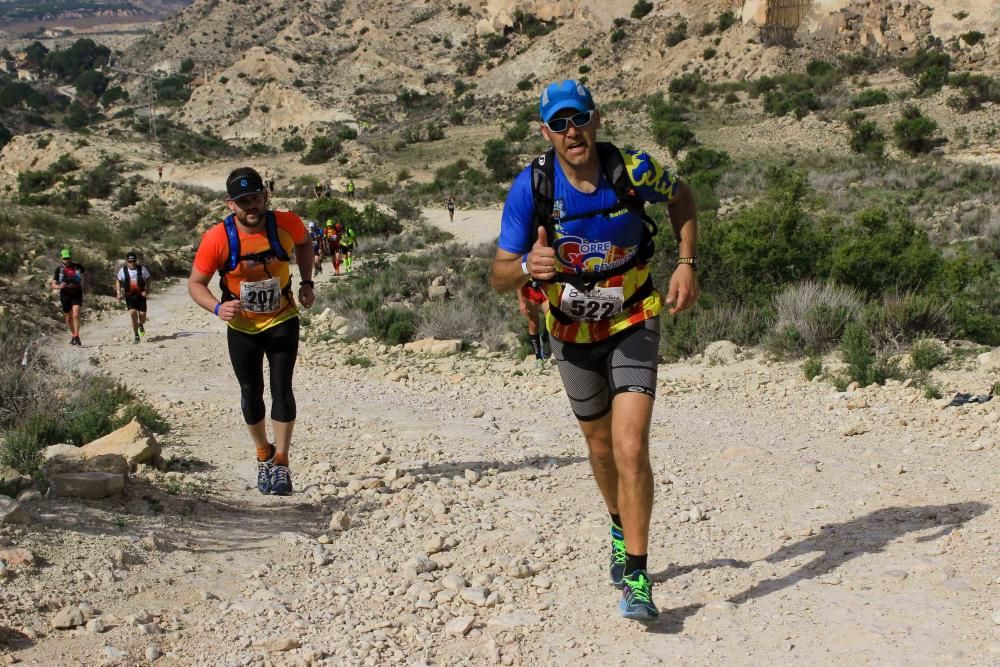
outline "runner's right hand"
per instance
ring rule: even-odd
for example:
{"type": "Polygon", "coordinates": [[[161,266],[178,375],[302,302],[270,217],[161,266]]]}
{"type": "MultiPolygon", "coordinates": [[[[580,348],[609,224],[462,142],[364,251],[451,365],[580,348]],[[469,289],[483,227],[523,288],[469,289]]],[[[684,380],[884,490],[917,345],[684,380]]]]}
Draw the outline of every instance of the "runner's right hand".
{"type": "Polygon", "coordinates": [[[548,246],[547,233],[544,227],[539,226],[537,239],[527,257],[527,267],[532,278],[545,281],[551,280],[555,275],[555,249],[548,246]]]}
{"type": "Polygon", "coordinates": [[[219,319],[226,321],[232,320],[241,309],[240,306],[240,300],[233,300],[227,301],[222,303],[219,309],[218,314],[219,319]]]}

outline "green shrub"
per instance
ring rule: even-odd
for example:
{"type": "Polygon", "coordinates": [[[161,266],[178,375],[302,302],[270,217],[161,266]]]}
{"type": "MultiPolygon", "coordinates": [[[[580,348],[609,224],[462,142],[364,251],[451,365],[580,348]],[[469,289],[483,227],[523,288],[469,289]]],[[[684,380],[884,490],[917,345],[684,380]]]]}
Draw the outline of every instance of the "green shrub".
{"type": "Polygon", "coordinates": [[[503,139],[490,139],[484,144],[483,151],[485,165],[492,173],[495,180],[500,181],[506,181],[515,175],[516,166],[514,162],[514,155],[508,142],[503,139]]]}
{"type": "Polygon", "coordinates": [[[23,194],[29,194],[41,192],[49,188],[54,185],[57,179],[57,174],[52,171],[36,171],[26,170],[18,173],[18,190],[23,194]]]}
{"type": "Polygon", "coordinates": [[[852,286],[874,298],[891,289],[904,290],[915,289],[935,276],[941,264],[940,252],[930,242],[926,232],[907,219],[900,217],[893,219],[887,209],[864,209],[856,214],[856,227],[832,252],[831,277],[842,284],[852,286]]]}
{"type": "Polygon", "coordinates": [[[309,165],[326,163],[341,150],[341,145],[339,141],[327,136],[316,136],[312,140],[309,150],[300,159],[300,163],[309,165]]]}
{"type": "Polygon", "coordinates": [[[805,377],[807,380],[812,381],[815,377],[820,376],[823,372],[822,358],[816,356],[812,356],[807,358],[801,367],[805,377]]]}
{"type": "Polygon", "coordinates": [[[871,159],[878,160],[884,158],[885,144],[885,135],[875,122],[864,120],[864,114],[856,113],[849,118],[848,125],[851,131],[850,146],[853,152],[863,155],[871,159]]]}
{"type": "Polygon", "coordinates": [[[666,44],[668,47],[672,47],[687,39],[687,23],[681,23],[666,34],[665,39],[666,44]]]}
{"type": "Polygon", "coordinates": [[[523,91],[527,91],[533,87],[533,83],[529,78],[525,78],[518,81],[516,85],[518,90],[523,91]]]}
{"type": "Polygon", "coordinates": [[[653,8],[653,4],[645,0],[638,0],[633,6],[630,14],[631,18],[640,19],[649,14],[653,8]]]}
{"type": "Polygon", "coordinates": [[[105,158],[95,167],[84,174],[81,184],[81,193],[88,198],[107,199],[111,194],[119,179],[118,160],[110,158],[105,158]]]}
{"type": "Polygon", "coordinates": [[[766,112],[779,117],[792,113],[799,119],[803,118],[811,111],[821,109],[822,105],[816,94],[810,90],[790,91],[784,89],[768,91],[764,97],[763,107],[766,112]]]}
{"type": "Polygon", "coordinates": [[[980,109],[986,102],[1000,103],[1000,81],[985,75],[963,72],[950,76],[947,85],[960,89],[960,94],[948,99],[948,105],[957,111],[965,112],[980,109]]]}
{"type": "Polygon", "coordinates": [[[357,366],[363,368],[370,368],[374,363],[368,358],[364,356],[355,355],[351,354],[347,358],[344,363],[349,366],[357,366]]]}
{"type": "Polygon", "coordinates": [[[659,93],[647,99],[648,112],[652,122],[652,131],[654,138],[659,145],[667,147],[673,157],[685,148],[696,144],[696,138],[694,132],[684,124],[684,108],[664,101],[662,94],[659,93]]]}
{"type": "Polygon", "coordinates": [[[185,74],[175,74],[161,79],[155,80],[153,86],[156,91],[156,99],[161,102],[165,102],[171,104],[181,104],[185,103],[190,99],[192,92],[190,87],[191,77],[185,74]]]}
{"type": "Polygon", "coordinates": [[[65,174],[79,169],[80,163],[69,154],[63,154],[50,166],[50,170],[57,174],[65,174]]]}
{"type": "Polygon", "coordinates": [[[985,38],[985,34],[979,31],[970,31],[960,35],[960,39],[970,46],[974,46],[980,42],[985,38]]]}
{"type": "Polygon", "coordinates": [[[555,20],[547,21],[543,21],[533,14],[517,10],[513,13],[513,31],[521,33],[532,39],[543,36],[556,29],[559,26],[555,20]]]}
{"type": "Polygon", "coordinates": [[[586,46],[581,46],[576,50],[576,54],[578,58],[584,59],[588,58],[593,52],[591,48],[586,46]]]}
{"type": "Polygon", "coordinates": [[[300,136],[293,136],[285,139],[282,144],[283,151],[288,152],[303,152],[306,148],[306,143],[304,138],[300,136]]]}
{"type": "Polygon", "coordinates": [[[917,107],[909,105],[903,109],[902,116],[894,125],[893,129],[896,145],[901,149],[912,156],[927,153],[948,140],[936,135],[938,128],[936,121],[923,115],[917,107]]]}
{"type": "Polygon", "coordinates": [[[724,32],[737,23],[739,21],[732,10],[728,10],[719,15],[718,22],[718,31],[724,32]]]}
{"type": "Polygon", "coordinates": [[[609,41],[613,44],[623,41],[627,36],[626,30],[618,28],[612,31],[609,37],[609,41]]]}
{"type": "Polygon", "coordinates": [[[391,345],[395,345],[410,342],[416,331],[416,315],[413,310],[400,307],[390,307],[377,310],[368,314],[367,322],[369,334],[391,345]]]}
{"type": "Polygon", "coordinates": [[[335,136],[339,139],[345,141],[358,139],[358,131],[347,125],[338,125],[335,129],[335,136]]]}
{"type": "Polygon", "coordinates": [[[668,91],[673,95],[693,94],[699,91],[699,89],[704,87],[704,81],[699,72],[693,72],[678,76],[673,78],[668,85],[668,91]]]}
{"type": "Polygon", "coordinates": [[[913,368],[918,371],[929,371],[945,362],[949,357],[947,349],[936,339],[928,338],[916,340],[911,347],[910,352],[913,368]]]}
{"type": "Polygon", "coordinates": [[[717,55],[717,49],[709,47],[703,50],[702,56],[704,60],[709,60],[713,58],[717,55]]]}
{"type": "Polygon", "coordinates": [[[850,108],[854,109],[880,105],[885,104],[889,102],[889,93],[883,89],[866,89],[851,99],[850,108]]]}
{"type": "Polygon", "coordinates": [[[873,384],[884,384],[887,379],[899,377],[899,369],[892,361],[884,357],[878,357],[874,352],[871,339],[864,327],[856,323],[851,323],[846,328],[840,343],[840,350],[847,367],[846,375],[843,379],[857,382],[862,386],[867,386],[873,384]]]}
{"type": "Polygon", "coordinates": [[[949,55],[935,49],[920,49],[913,57],[902,62],[900,68],[906,74],[916,78],[916,89],[918,93],[932,93],[940,89],[947,81],[949,72],[952,68],[952,63],[949,55]]]}

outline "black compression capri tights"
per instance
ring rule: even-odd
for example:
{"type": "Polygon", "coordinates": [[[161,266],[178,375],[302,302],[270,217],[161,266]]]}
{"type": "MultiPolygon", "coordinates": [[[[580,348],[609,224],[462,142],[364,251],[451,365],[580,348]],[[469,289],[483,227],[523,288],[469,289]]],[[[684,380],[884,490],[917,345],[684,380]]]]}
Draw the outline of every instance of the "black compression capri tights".
{"type": "Polygon", "coordinates": [[[247,425],[256,424],[265,418],[263,367],[263,358],[267,357],[270,370],[270,387],[272,398],[271,419],[280,422],[290,422],[296,419],[296,405],[292,387],[293,373],[297,355],[299,336],[299,319],[296,317],[256,334],[248,334],[228,327],[228,345],[231,362],[240,386],[242,412],[247,425]]]}

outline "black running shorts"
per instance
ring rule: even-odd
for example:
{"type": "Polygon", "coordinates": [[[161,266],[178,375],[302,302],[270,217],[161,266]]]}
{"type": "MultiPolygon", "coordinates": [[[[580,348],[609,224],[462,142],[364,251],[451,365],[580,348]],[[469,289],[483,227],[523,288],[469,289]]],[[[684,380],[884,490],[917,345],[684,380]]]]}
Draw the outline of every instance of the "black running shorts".
{"type": "Polygon", "coordinates": [[[128,310],[136,310],[143,313],[147,312],[147,299],[140,294],[126,294],[124,298],[125,303],[128,310]]]}
{"type": "Polygon", "coordinates": [[[572,344],[552,338],[550,342],[552,354],[556,361],[573,412],[580,421],[591,421],[601,418],[610,411],[613,397],[622,392],[639,392],[655,398],[659,340],[659,317],[654,317],[600,342],[589,344],[572,344]]]}
{"type": "Polygon", "coordinates": [[[64,291],[60,291],[60,300],[61,308],[63,313],[70,313],[74,305],[82,307],[82,303],[83,297],[82,292],[72,293],[68,293],[64,291]]]}

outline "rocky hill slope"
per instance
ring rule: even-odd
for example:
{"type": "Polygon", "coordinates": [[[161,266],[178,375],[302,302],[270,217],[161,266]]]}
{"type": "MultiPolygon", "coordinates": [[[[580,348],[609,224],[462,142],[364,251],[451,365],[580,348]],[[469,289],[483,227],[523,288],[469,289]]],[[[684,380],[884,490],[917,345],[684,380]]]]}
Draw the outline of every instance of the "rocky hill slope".
{"type": "Polygon", "coordinates": [[[403,111],[397,97],[407,89],[417,96],[437,93],[450,100],[457,86],[474,87],[476,98],[491,103],[472,108],[488,116],[533,100],[540,82],[579,75],[579,65],[587,64],[586,77],[610,99],[638,96],[665,88],[671,78],[696,68],[709,80],[742,79],[798,68],[810,59],[862,52],[899,56],[911,53],[932,38],[954,46],[957,68],[993,70],[1000,61],[995,45],[1000,24],[1000,7],[985,0],[870,2],[863,0],[767,0],[651,3],[649,14],[633,19],[635,5],[629,0],[522,1],[494,0],[485,3],[387,0],[320,2],[316,0],[291,0],[279,4],[262,1],[199,0],[129,52],[127,59],[135,68],[175,69],[181,58],[193,58],[204,81],[184,108],[183,117],[192,126],[245,137],[267,136],[331,119],[348,118],[373,122],[389,120],[403,111]],[[973,30],[985,37],[972,45],[959,37],[973,30]],[[583,48],[593,53],[584,60],[578,55],[583,48]]]}

